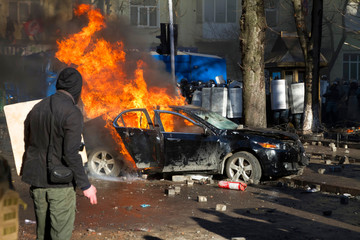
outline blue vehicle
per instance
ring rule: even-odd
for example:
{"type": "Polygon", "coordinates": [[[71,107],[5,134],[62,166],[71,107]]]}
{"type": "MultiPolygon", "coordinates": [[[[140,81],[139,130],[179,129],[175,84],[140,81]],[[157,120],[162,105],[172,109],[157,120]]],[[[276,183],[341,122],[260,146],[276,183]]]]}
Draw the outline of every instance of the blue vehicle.
{"type": "MultiPolygon", "coordinates": [[[[226,67],[226,59],[213,55],[201,54],[197,53],[183,52],[178,51],[175,57],[175,73],[178,84],[183,79],[187,79],[188,82],[197,82],[207,83],[212,80],[215,81],[221,76],[220,79],[224,79],[222,83],[226,83],[227,76],[226,67]]],[[[151,52],[152,57],[156,59],[165,63],[166,69],[169,72],[171,72],[171,59],[170,55],[160,55],[155,52],[151,52]]]]}

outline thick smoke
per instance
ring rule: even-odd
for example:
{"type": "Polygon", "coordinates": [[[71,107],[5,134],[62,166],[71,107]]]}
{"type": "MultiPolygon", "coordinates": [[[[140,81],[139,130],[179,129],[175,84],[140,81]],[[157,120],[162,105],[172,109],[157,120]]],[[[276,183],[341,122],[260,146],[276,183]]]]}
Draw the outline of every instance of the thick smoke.
{"type": "Polygon", "coordinates": [[[103,29],[100,34],[105,40],[113,43],[119,41],[124,43],[126,54],[126,70],[128,75],[131,77],[137,67],[137,61],[140,59],[146,63],[144,67],[144,77],[146,82],[149,87],[159,87],[167,89],[167,93],[173,96],[177,95],[175,82],[173,82],[169,73],[165,71],[165,64],[156,60],[150,56],[149,51],[150,47],[143,36],[144,36],[144,31],[138,32],[133,27],[129,25],[126,19],[117,17],[113,17],[106,20],[106,28],[103,29]]]}
{"type": "MultiPolygon", "coordinates": [[[[160,87],[166,89],[167,94],[173,96],[177,96],[178,94],[176,90],[176,83],[172,81],[171,75],[165,70],[165,64],[154,59],[149,53],[150,45],[144,37],[144,31],[137,31],[138,29],[128,24],[128,20],[122,17],[109,16],[105,18],[106,27],[97,33],[97,38],[102,38],[113,45],[117,42],[122,42],[124,45],[124,49],[126,53],[126,67],[122,69],[126,72],[129,79],[133,79],[138,60],[141,60],[145,63],[144,68],[144,77],[148,87],[160,87]]],[[[89,23],[85,15],[80,16],[76,16],[69,22],[63,24],[61,37],[60,40],[70,35],[78,32],[89,23]]],[[[113,79],[113,81],[118,81],[118,79],[113,79]]]]}

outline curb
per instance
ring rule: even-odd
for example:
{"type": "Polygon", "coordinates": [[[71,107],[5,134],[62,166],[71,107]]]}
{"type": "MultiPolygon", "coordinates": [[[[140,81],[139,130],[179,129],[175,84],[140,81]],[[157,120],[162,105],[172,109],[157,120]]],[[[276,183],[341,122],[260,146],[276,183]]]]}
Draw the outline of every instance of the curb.
{"type": "MultiPolygon", "coordinates": [[[[337,194],[342,194],[346,193],[350,194],[354,196],[360,196],[360,189],[351,187],[347,187],[333,184],[323,183],[325,182],[314,181],[303,179],[299,179],[295,178],[291,179],[287,178],[282,178],[279,180],[289,184],[303,187],[320,185],[320,190],[321,192],[325,192],[337,194]]],[[[298,176],[296,177],[300,177],[302,176],[298,176]]]]}

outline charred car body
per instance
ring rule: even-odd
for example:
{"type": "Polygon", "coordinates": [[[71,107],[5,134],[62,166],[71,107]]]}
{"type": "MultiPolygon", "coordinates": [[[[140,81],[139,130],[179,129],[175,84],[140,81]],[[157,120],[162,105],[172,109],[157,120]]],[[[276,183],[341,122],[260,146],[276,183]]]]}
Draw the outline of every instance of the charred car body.
{"type": "Polygon", "coordinates": [[[214,174],[225,174],[234,181],[241,181],[258,183],[262,177],[275,177],[293,174],[304,168],[309,162],[298,136],[287,132],[265,129],[253,129],[247,128],[239,129],[237,124],[217,114],[198,107],[188,106],[170,107],[171,111],[163,110],[155,110],[150,113],[145,109],[132,109],[121,112],[112,123],[123,141],[125,146],[139,169],[148,169],[164,173],[183,172],[203,172],[214,174]]]}

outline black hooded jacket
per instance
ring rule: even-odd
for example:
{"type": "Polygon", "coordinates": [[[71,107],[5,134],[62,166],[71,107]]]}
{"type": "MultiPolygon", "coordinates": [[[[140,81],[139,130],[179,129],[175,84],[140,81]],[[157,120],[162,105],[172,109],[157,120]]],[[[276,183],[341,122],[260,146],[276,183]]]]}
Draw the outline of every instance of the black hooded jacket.
{"type": "Polygon", "coordinates": [[[81,142],[81,135],[83,127],[83,117],[79,108],[75,105],[74,96],[64,89],[58,91],[53,95],[44,99],[34,106],[28,115],[25,121],[25,151],[23,159],[22,172],[22,181],[23,181],[35,187],[63,187],[76,186],[84,190],[91,187],[83,166],[81,157],[78,152],[81,142]],[[52,103],[52,113],[54,117],[53,142],[54,147],[52,159],[54,165],[63,164],[69,167],[74,172],[74,182],[67,184],[53,184],[48,181],[47,166],[47,154],[48,150],[51,121],[50,98],[52,103]]]}

